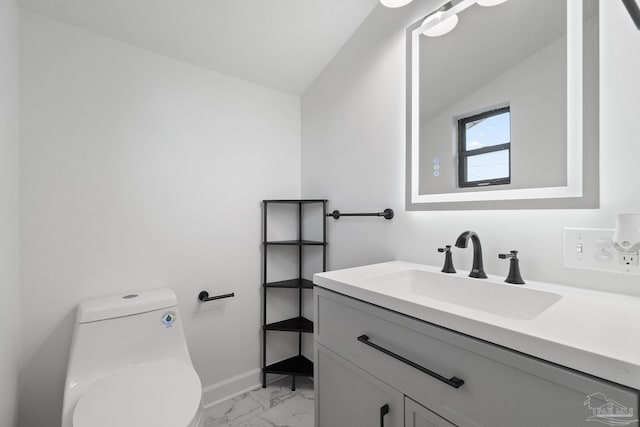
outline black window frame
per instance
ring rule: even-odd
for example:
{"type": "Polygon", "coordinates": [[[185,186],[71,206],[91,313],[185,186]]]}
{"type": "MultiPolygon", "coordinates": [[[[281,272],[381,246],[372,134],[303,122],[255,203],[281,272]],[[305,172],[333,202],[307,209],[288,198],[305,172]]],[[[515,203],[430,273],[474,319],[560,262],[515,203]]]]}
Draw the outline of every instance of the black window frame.
{"type": "Polygon", "coordinates": [[[507,143],[470,150],[466,150],[466,125],[467,123],[476,121],[508,112],[511,119],[510,106],[506,106],[458,119],[458,185],[461,188],[511,184],[511,134],[507,143]],[[467,181],[467,159],[472,156],[500,151],[507,150],[509,154],[509,176],[507,177],[476,181],[467,181]]]}

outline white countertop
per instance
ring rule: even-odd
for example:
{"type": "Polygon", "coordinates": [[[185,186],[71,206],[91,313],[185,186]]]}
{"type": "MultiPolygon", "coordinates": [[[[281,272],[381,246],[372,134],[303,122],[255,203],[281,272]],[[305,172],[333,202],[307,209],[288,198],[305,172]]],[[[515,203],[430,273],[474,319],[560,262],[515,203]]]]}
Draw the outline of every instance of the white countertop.
{"type": "MultiPolygon", "coordinates": [[[[314,274],[314,284],[327,289],[496,344],[608,380],[640,390],[640,298],[625,295],[595,291],[540,282],[527,281],[523,288],[546,291],[562,295],[562,299],[533,319],[522,320],[510,318],[419,295],[411,294],[390,288],[383,289],[368,287],[368,278],[406,270],[440,271],[439,267],[395,261],[384,263],[314,274]]],[[[504,283],[504,277],[489,275],[488,279],[474,279],[480,287],[486,281],[507,286],[516,286],[504,283]]],[[[459,271],[457,275],[466,276],[469,272],[459,271]]]]}

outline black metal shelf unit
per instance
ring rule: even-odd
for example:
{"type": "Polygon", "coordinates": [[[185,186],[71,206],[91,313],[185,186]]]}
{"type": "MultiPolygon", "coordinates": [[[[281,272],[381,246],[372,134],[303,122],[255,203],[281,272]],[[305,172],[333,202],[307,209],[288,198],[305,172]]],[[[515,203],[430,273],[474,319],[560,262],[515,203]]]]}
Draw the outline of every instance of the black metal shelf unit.
{"type": "Polygon", "coordinates": [[[292,390],[295,390],[295,376],[313,377],[313,363],[302,354],[302,333],[313,333],[313,322],[303,316],[303,290],[313,288],[313,282],[303,278],[303,246],[322,247],[322,272],[326,271],[326,253],[327,249],[326,230],[327,200],[317,199],[308,199],[292,200],[263,200],[263,317],[262,328],[263,332],[262,347],[262,386],[266,388],[266,374],[290,375],[292,379],[292,390]],[[294,240],[274,241],[269,241],[267,233],[267,216],[269,204],[286,204],[297,205],[298,229],[298,238],[294,240]],[[298,278],[273,282],[268,282],[267,261],[268,248],[274,246],[298,246],[298,278]],[[298,316],[293,318],[267,324],[267,291],[271,288],[277,288],[298,290],[298,316]],[[266,349],[267,345],[267,331],[281,331],[298,333],[298,354],[290,358],[267,365],[266,349]],[[322,241],[303,240],[303,208],[304,204],[322,204],[322,241]]]}

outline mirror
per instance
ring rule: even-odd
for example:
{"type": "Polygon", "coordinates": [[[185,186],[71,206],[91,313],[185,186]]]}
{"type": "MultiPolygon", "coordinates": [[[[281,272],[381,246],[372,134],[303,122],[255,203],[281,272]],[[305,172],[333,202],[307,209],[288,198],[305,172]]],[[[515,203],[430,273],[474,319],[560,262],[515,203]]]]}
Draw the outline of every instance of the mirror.
{"type": "Polygon", "coordinates": [[[416,210],[560,208],[598,208],[598,78],[598,0],[509,0],[490,7],[480,6],[492,1],[449,0],[407,29],[407,210],[416,210]]]}

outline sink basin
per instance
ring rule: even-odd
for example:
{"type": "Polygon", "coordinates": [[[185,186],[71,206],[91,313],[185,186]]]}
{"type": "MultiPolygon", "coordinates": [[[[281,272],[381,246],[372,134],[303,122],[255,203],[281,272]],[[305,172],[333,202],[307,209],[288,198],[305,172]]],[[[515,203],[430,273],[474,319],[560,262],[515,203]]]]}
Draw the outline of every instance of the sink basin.
{"type": "Polygon", "coordinates": [[[429,298],[517,320],[529,320],[533,319],[552,306],[562,298],[560,294],[533,289],[528,289],[525,285],[521,286],[495,282],[490,279],[475,279],[464,276],[418,270],[405,270],[383,275],[370,277],[363,280],[364,284],[371,290],[385,293],[385,289],[391,291],[408,299],[429,298]]]}

